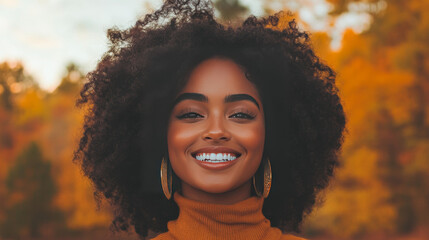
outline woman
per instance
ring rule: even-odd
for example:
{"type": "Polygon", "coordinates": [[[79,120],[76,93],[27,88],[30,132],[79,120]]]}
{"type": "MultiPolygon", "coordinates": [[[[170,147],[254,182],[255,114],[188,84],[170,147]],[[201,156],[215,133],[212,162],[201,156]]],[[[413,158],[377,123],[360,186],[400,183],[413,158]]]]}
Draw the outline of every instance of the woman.
{"type": "Polygon", "coordinates": [[[216,22],[210,3],[196,0],[169,0],[157,11],[127,30],[108,30],[112,48],[103,56],[96,69],[88,74],[88,81],[82,90],[78,104],[88,104],[89,110],[85,116],[84,132],[74,158],[82,165],[84,173],[93,181],[98,195],[103,194],[117,210],[113,225],[120,230],[127,230],[131,225],[142,238],[148,236],[149,231],[159,234],[155,239],[299,239],[285,232],[298,231],[303,218],[313,207],[317,193],[326,187],[338,162],[337,154],[341,147],[345,118],[335,84],[335,73],[313,54],[307,34],[298,30],[293,20],[285,30],[278,27],[280,14],[261,19],[250,17],[238,28],[226,27],[216,22]]]}

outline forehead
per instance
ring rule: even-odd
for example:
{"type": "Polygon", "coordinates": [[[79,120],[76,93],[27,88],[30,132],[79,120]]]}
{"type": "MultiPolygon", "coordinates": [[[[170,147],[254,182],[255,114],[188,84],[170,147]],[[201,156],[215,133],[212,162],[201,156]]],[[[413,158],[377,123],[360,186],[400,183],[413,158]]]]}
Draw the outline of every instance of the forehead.
{"type": "Polygon", "coordinates": [[[210,98],[210,96],[214,97],[218,96],[222,97],[229,94],[244,93],[248,94],[259,100],[259,95],[256,86],[247,79],[243,70],[241,67],[231,60],[218,58],[211,58],[200,63],[191,73],[190,78],[181,92],[193,92],[202,93],[210,98]]]}

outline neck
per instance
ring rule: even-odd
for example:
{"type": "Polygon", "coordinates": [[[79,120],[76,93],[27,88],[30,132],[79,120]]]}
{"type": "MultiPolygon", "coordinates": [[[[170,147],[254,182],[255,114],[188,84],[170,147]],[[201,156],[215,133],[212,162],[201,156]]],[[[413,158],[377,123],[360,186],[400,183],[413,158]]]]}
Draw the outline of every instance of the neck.
{"type": "Polygon", "coordinates": [[[251,197],[251,179],[237,188],[226,192],[220,193],[214,193],[203,191],[192,186],[182,181],[182,195],[187,198],[193,200],[201,202],[227,205],[236,203],[244,200],[251,197]]]}
{"type": "Polygon", "coordinates": [[[196,201],[186,198],[175,192],[174,198],[180,210],[178,219],[168,222],[168,234],[172,238],[159,238],[162,239],[177,239],[198,240],[202,239],[209,240],[226,240],[230,239],[239,240],[255,240],[280,239],[281,231],[270,227],[270,221],[263,216],[262,211],[264,198],[252,197],[234,204],[215,204],[196,201]]]}

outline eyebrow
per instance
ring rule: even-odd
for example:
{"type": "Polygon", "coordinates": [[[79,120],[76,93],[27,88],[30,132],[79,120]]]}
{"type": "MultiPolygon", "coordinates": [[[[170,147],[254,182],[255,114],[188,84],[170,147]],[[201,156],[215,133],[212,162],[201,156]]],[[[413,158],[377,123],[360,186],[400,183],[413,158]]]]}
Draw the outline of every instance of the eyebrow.
{"type": "Polygon", "coordinates": [[[251,96],[247,94],[233,94],[231,95],[227,95],[224,100],[225,103],[235,102],[236,101],[247,100],[253,102],[258,108],[258,109],[260,108],[259,105],[255,99],[251,96]]]}
{"type": "MultiPolygon", "coordinates": [[[[187,99],[192,100],[194,100],[202,102],[208,102],[208,98],[204,95],[199,93],[183,93],[177,97],[174,102],[173,105],[174,106],[180,102],[187,99]]],[[[260,107],[257,101],[251,96],[247,94],[230,94],[225,97],[224,102],[227,103],[245,100],[251,101],[253,103],[260,109],[260,107]]]]}

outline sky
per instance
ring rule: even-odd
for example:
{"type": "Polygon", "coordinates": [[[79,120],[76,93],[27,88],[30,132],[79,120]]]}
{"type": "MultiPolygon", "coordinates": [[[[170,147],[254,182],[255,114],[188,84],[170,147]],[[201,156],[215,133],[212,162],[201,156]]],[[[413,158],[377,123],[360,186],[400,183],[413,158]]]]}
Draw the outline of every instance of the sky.
{"type": "MultiPolygon", "coordinates": [[[[107,29],[116,26],[122,29],[132,26],[137,19],[152,9],[156,9],[162,4],[162,0],[0,0],[0,63],[6,61],[18,61],[22,62],[28,74],[32,75],[39,84],[41,88],[50,91],[54,90],[58,85],[62,76],[66,70],[66,65],[71,62],[76,63],[84,73],[94,69],[98,61],[107,49],[108,45],[106,34],[107,29]]],[[[328,31],[334,38],[332,48],[339,48],[343,31],[348,27],[352,27],[358,32],[364,30],[370,22],[368,16],[357,13],[350,13],[342,16],[332,26],[327,14],[331,7],[323,0],[298,0],[304,7],[296,8],[293,4],[288,6],[290,10],[298,10],[300,18],[309,24],[312,29],[303,29],[313,31],[328,31]]],[[[252,14],[260,17],[263,13],[263,0],[241,0],[241,2],[249,7],[252,14]]],[[[273,4],[273,8],[279,10],[285,6],[273,4]]]]}

